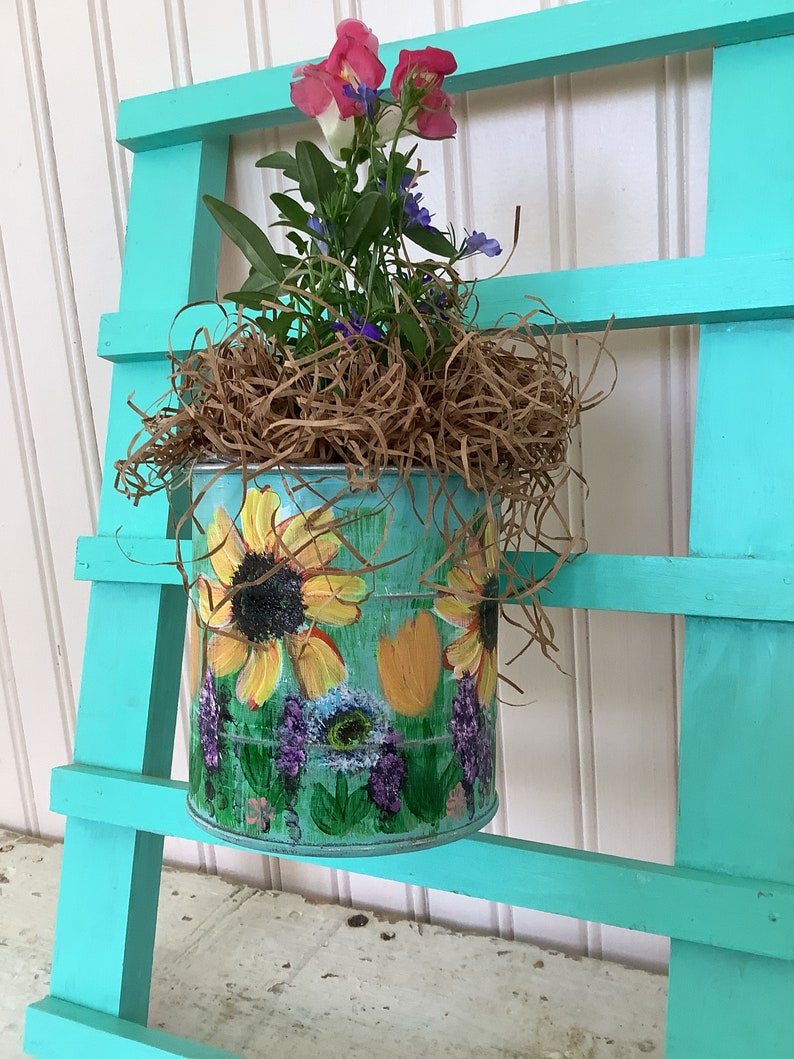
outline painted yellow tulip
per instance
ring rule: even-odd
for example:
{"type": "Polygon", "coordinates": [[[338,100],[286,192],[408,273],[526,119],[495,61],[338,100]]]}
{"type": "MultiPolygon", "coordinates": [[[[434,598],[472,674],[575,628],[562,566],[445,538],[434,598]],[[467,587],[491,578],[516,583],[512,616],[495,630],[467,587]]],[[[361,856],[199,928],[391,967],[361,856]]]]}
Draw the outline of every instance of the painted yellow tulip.
{"type": "Polygon", "coordinates": [[[399,627],[394,639],[381,635],[377,655],[379,677],[382,689],[387,701],[396,712],[406,716],[419,716],[430,708],[440,675],[441,663],[441,647],[439,634],[431,612],[423,609],[413,618],[409,618],[399,627]]]}

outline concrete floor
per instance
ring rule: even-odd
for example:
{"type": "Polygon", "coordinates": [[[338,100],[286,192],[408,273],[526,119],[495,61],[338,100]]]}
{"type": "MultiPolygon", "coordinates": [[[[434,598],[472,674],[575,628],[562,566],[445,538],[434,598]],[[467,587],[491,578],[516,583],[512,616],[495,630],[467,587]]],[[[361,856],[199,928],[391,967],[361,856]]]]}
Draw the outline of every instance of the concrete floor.
{"type": "MultiPolygon", "coordinates": [[[[246,1059],[391,1059],[449,1056],[540,1059],[662,1059],[666,978],[593,960],[569,957],[526,944],[452,932],[405,921],[391,922],[372,913],[308,902],[298,896],[255,890],[212,877],[167,868],[163,878],[149,1025],[237,1052],[246,1059]]],[[[61,847],[0,830],[0,1057],[19,1058],[25,1005],[47,993],[61,847]]]]}

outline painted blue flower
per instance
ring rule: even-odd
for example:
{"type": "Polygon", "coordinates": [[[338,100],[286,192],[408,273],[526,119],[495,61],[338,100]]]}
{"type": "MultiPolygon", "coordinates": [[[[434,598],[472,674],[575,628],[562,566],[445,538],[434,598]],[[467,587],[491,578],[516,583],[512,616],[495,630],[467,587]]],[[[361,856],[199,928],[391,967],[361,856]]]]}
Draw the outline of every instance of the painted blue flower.
{"type": "Polygon", "coordinates": [[[489,238],[482,232],[473,231],[467,237],[461,257],[470,256],[475,253],[482,253],[489,257],[495,257],[502,253],[502,248],[496,239],[489,238]]]}
{"type": "Polygon", "coordinates": [[[331,329],[339,332],[343,337],[348,339],[357,335],[377,341],[382,339],[383,336],[381,330],[377,326],[366,321],[366,319],[354,310],[349,321],[340,321],[331,325],[331,329]]]}
{"type": "Polygon", "coordinates": [[[343,94],[348,98],[361,102],[364,106],[367,119],[371,122],[375,121],[374,108],[375,103],[382,94],[383,90],[376,90],[369,87],[364,82],[360,82],[357,88],[354,88],[352,84],[346,84],[343,88],[343,94]]]}
{"type": "Polygon", "coordinates": [[[306,703],[307,747],[315,747],[320,750],[328,768],[350,774],[372,768],[380,758],[391,730],[386,719],[384,704],[364,689],[353,689],[341,683],[326,694],[306,703]]]}

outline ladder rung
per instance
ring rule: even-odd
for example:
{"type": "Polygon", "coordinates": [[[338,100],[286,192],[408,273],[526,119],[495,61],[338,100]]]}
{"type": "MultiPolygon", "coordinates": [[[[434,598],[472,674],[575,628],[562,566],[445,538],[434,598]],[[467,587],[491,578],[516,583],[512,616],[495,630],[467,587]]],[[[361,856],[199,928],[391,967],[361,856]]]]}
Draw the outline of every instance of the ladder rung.
{"type": "MultiPolygon", "coordinates": [[[[787,0],[703,0],[668,0],[662,5],[626,0],[589,0],[584,4],[573,4],[451,30],[413,40],[383,44],[379,56],[388,69],[396,64],[399,49],[434,45],[451,50],[457,59],[457,71],[444,81],[450,92],[462,92],[679,53],[794,33],[794,14],[787,0]]],[[[139,97],[120,103],[117,139],[132,151],[139,151],[304,120],[302,113],[287,103],[294,64],[285,65],[139,97]]]]}
{"type": "MultiPolygon", "coordinates": [[[[731,876],[490,835],[482,835],[414,853],[359,858],[310,858],[312,864],[505,903],[783,959],[794,959],[794,886],[731,876]]],[[[195,825],[185,810],[187,784],[74,764],[53,770],[51,807],[55,811],[89,820],[205,842],[218,842],[195,825]]]]}
{"type": "MultiPolygon", "coordinates": [[[[743,558],[676,557],[592,554],[586,553],[563,565],[540,598],[545,606],[556,607],[776,621],[794,621],[794,562],[743,558]]],[[[77,580],[148,584],[182,584],[182,579],[174,563],[175,549],[174,540],[124,537],[80,537],[78,543],[75,576],[77,580]]],[[[539,580],[548,575],[556,559],[548,553],[522,552],[516,564],[518,575],[539,580]]],[[[182,541],[182,557],[190,570],[191,542],[182,541]]],[[[507,558],[516,563],[514,552],[507,558]]]]}
{"type": "MultiPolygon", "coordinates": [[[[602,329],[614,313],[617,329],[789,318],[794,317],[794,254],[790,252],[722,258],[694,257],[503,277],[482,281],[475,287],[479,304],[478,326],[483,329],[494,328],[504,314],[526,314],[539,307],[538,297],[564,322],[564,329],[579,332],[602,329]]],[[[181,357],[190,349],[197,332],[206,326],[211,333],[221,333],[226,319],[236,319],[237,309],[227,302],[224,313],[213,304],[191,306],[174,319],[180,306],[154,306],[148,311],[128,311],[105,315],[101,318],[98,355],[110,361],[164,359],[170,338],[173,352],[181,357]]],[[[541,327],[550,328],[554,321],[542,310],[534,319],[541,327]]]]}
{"type": "Polygon", "coordinates": [[[34,1055],[39,1059],[84,1059],[89,1056],[110,1059],[163,1059],[177,1057],[181,1059],[241,1059],[239,1054],[201,1044],[57,998],[49,996],[27,1008],[24,1046],[27,1054],[34,1055]]]}

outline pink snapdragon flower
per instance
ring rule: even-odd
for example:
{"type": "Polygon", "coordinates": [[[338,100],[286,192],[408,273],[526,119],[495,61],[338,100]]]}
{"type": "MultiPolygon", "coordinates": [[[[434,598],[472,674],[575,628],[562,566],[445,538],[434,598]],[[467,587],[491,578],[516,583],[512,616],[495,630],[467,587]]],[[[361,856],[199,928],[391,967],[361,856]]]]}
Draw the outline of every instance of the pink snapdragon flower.
{"type": "Polygon", "coordinates": [[[341,157],[341,149],[351,146],[354,136],[354,123],[351,119],[366,114],[365,100],[367,93],[377,89],[383,81],[386,71],[377,54],[378,39],[366,25],[356,19],[344,19],[337,27],[337,40],[327,59],[317,64],[306,64],[295,68],[294,76],[300,79],[290,85],[291,100],[306,116],[316,118],[335,157],[341,157]],[[364,92],[358,91],[364,85],[364,92]]]}
{"type": "Polygon", "coordinates": [[[404,90],[417,93],[419,97],[412,121],[418,135],[428,139],[441,139],[454,136],[457,128],[456,123],[451,115],[452,98],[442,89],[444,77],[457,69],[457,62],[449,51],[430,46],[419,50],[401,50],[390,84],[391,93],[399,99],[404,90]]]}

